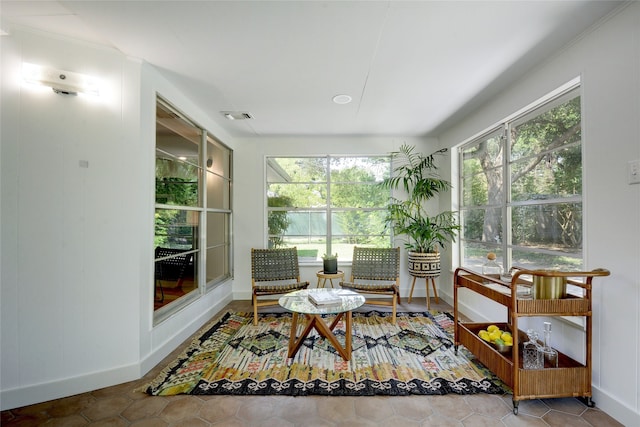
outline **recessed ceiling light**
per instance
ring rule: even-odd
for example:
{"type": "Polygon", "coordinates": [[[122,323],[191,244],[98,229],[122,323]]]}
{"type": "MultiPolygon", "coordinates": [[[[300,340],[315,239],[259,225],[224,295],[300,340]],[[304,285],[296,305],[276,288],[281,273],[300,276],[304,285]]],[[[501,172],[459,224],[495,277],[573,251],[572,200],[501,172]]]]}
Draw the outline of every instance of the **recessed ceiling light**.
{"type": "Polygon", "coordinates": [[[333,102],[337,104],[342,105],[350,103],[352,101],[352,97],[348,95],[344,94],[340,94],[333,97],[333,102]]]}

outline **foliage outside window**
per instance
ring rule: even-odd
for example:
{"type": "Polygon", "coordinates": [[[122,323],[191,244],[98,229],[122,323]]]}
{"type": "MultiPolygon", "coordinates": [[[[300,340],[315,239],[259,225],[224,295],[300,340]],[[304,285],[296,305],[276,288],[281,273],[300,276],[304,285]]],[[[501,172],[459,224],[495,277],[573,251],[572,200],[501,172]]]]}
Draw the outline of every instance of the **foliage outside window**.
{"type": "Polygon", "coordinates": [[[213,138],[203,129],[185,117],[163,100],[158,99],[156,111],[155,224],[154,246],[156,251],[154,262],[155,277],[154,282],[156,320],[163,318],[188,301],[199,296],[201,290],[230,277],[231,213],[231,151],[213,138]]]}
{"type": "Polygon", "coordinates": [[[461,262],[463,266],[480,269],[488,252],[495,252],[506,270],[515,265],[527,268],[574,270],[582,270],[582,168],[581,111],[579,90],[575,88],[507,122],[460,148],[461,175],[460,180],[460,213],[462,229],[460,235],[461,262]]]}
{"type": "Polygon", "coordinates": [[[385,213],[390,193],[378,184],[390,174],[390,160],[389,156],[372,157],[360,156],[324,156],[320,157],[270,157],[266,159],[266,184],[268,234],[268,247],[298,247],[300,262],[319,262],[323,254],[338,254],[339,261],[348,261],[352,258],[353,246],[390,247],[391,241],[390,232],[385,229],[385,213]]]}

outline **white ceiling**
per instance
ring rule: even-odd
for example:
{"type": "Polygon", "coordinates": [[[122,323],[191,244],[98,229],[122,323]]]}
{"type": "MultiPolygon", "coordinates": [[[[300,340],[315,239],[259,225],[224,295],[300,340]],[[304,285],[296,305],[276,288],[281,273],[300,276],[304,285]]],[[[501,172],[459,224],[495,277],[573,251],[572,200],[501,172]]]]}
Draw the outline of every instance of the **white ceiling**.
{"type": "Polygon", "coordinates": [[[148,61],[170,77],[190,98],[234,136],[301,135],[434,135],[465,115],[558,50],[622,3],[612,1],[283,1],[1,1],[2,30],[9,33],[15,24],[114,47],[127,55],[148,61]],[[249,111],[254,119],[241,121],[225,120],[219,111],[249,111]],[[336,105],[331,99],[339,93],[354,97],[349,105],[336,105]]]}

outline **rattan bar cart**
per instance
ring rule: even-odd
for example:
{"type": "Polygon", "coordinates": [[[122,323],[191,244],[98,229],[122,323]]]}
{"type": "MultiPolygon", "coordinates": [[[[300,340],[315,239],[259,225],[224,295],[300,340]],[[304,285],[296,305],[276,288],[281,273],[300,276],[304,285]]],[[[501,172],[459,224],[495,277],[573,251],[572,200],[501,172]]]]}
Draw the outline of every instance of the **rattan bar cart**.
{"type": "Polygon", "coordinates": [[[545,270],[526,270],[515,266],[511,282],[502,281],[499,277],[484,276],[467,268],[458,268],[454,275],[454,297],[455,349],[462,345],[475,355],[480,362],[494,373],[513,390],[513,413],[517,415],[520,400],[543,398],[576,397],[584,398],[588,406],[593,407],[591,382],[592,354],[592,281],[594,277],[607,276],[611,273],[603,268],[587,272],[565,272],[545,270]],[[558,352],[558,367],[547,366],[543,369],[523,369],[521,345],[526,339],[526,334],[518,328],[518,318],[529,316],[580,316],[585,318],[585,335],[586,355],[584,364],[578,362],[566,355],[558,352]],[[513,347],[510,353],[500,353],[490,344],[479,337],[478,332],[490,324],[461,322],[458,310],[458,292],[460,288],[466,288],[507,307],[507,323],[494,323],[502,329],[513,333],[513,347]],[[518,289],[524,286],[531,286],[534,276],[557,277],[565,277],[568,284],[582,288],[583,297],[568,295],[564,298],[550,299],[530,299],[518,298],[518,289]]]}

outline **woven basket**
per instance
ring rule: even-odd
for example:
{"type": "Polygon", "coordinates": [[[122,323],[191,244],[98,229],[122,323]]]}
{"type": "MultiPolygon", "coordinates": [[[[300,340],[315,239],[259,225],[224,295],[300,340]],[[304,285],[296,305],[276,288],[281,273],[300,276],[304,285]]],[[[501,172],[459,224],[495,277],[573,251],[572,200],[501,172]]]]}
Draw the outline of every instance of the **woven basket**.
{"type": "Polygon", "coordinates": [[[440,276],[441,272],[440,253],[425,253],[411,252],[408,253],[408,267],[410,275],[420,278],[434,278],[440,276]]]}

